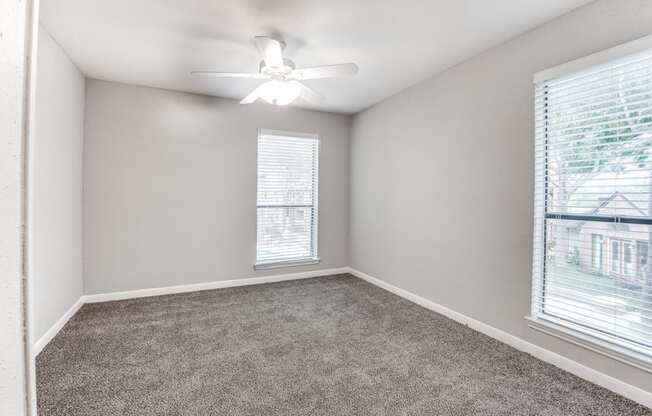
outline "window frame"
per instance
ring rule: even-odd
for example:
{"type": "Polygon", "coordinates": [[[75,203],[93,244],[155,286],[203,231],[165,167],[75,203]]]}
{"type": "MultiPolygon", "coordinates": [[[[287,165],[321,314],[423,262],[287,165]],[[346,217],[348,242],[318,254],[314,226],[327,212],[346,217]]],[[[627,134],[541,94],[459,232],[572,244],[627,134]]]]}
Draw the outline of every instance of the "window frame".
{"type": "Polygon", "coordinates": [[[319,134],[311,133],[277,130],[265,128],[261,128],[257,129],[256,144],[256,214],[255,243],[256,249],[254,254],[255,258],[253,266],[254,270],[263,270],[299,266],[319,264],[321,260],[318,253],[319,205],[320,166],[321,148],[321,138],[319,134]],[[293,204],[286,204],[274,205],[275,208],[284,208],[288,209],[292,208],[309,207],[313,210],[311,229],[311,250],[312,256],[284,260],[268,261],[258,261],[258,233],[259,229],[258,218],[258,209],[269,207],[268,205],[258,205],[258,162],[259,158],[258,147],[258,143],[262,135],[270,135],[303,139],[314,140],[317,142],[316,158],[315,162],[316,166],[316,176],[313,189],[312,204],[310,205],[303,204],[299,205],[293,204]]]}
{"type": "MultiPolygon", "coordinates": [[[[643,370],[652,373],[652,349],[627,341],[614,334],[609,334],[566,319],[545,313],[544,308],[545,302],[536,302],[537,296],[543,296],[545,282],[546,224],[547,220],[573,220],[652,225],[652,217],[642,217],[564,214],[548,212],[547,193],[548,181],[535,181],[534,227],[534,244],[532,269],[531,314],[525,317],[530,328],[552,336],[643,370]],[[536,247],[543,247],[543,252],[537,252],[536,247]],[[542,201],[538,207],[536,201],[542,201]]],[[[580,75],[586,71],[593,71],[595,68],[632,55],[652,50],[652,36],[648,36],[536,73],[533,78],[534,84],[543,84],[547,81],[571,75],[580,75]]],[[[606,248],[602,244],[601,261],[607,255],[607,270],[611,272],[611,246],[606,248]]],[[[541,168],[534,168],[546,170],[547,160],[544,160],[541,168]]],[[[543,144],[547,149],[547,140],[543,144]]],[[[535,167],[539,160],[535,158],[535,167]]],[[[620,253],[621,259],[624,253],[620,253]]],[[[544,159],[548,157],[544,154],[544,159]]]]}

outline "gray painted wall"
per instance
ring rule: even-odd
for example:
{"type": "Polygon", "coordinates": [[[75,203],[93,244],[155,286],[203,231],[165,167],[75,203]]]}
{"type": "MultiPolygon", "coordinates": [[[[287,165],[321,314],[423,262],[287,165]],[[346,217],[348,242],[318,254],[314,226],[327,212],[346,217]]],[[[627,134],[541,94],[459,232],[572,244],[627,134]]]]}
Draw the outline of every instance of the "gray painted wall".
{"type": "Polygon", "coordinates": [[[349,116],[256,104],[243,107],[236,101],[88,79],[86,93],[84,165],[84,269],[85,293],[90,294],[189,284],[346,266],[348,262],[349,133],[351,120],[349,116]],[[322,264],[255,272],[256,182],[257,128],[265,128],[321,134],[319,213],[319,252],[322,264]]]}
{"type": "Polygon", "coordinates": [[[352,127],[350,260],[352,267],[627,382],[652,392],[652,378],[649,374],[529,329],[523,318],[530,310],[534,166],[533,73],[616,45],[649,34],[652,29],[652,0],[607,0],[590,4],[415,86],[356,116],[352,127]]]}
{"type": "Polygon", "coordinates": [[[30,177],[31,210],[30,215],[31,269],[34,280],[34,323],[33,332],[35,342],[83,295],[82,262],[82,159],[84,103],[84,77],[45,29],[39,27],[34,138],[31,144],[30,177]]]}

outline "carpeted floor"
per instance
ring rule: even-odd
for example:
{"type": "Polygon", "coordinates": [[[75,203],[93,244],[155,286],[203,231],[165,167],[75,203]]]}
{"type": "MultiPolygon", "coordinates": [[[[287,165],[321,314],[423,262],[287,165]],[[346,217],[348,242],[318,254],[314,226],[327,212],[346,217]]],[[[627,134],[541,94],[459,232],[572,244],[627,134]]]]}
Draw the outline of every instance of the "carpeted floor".
{"type": "Polygon", "coordinates": [[[111,415],[408,415],[547,415],[582,416],[652,415],[649,410],[452,321],[351,276],[345,275],[271,284],[85,305],[37,358],[38,407],[40,416],[111,415]]]}

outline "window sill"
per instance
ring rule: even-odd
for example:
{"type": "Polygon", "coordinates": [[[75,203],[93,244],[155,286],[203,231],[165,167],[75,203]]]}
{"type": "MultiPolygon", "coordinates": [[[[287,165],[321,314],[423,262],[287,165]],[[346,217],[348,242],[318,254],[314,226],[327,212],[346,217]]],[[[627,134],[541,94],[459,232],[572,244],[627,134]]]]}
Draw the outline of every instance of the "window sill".
{"type": "Polygon", "coordinates": [[[602,335],[597,331],[593,331],[587,328],[564,321],[558,320],[553,317],[541,316],[535,317],[527,316],[528,326],[533,329],[555,337],[589,350],[598,353],[634,367],[652,373],[652,349],[647,349],[633,346],[630,348],[626,346],[617,344],[607,335],[602,335]]]}
{"type": "Polygon", "coordinates": [[[307,259],[302,259],[283,261],[264,263],[256,263],[254,266],[254,270],[261,270],[281,268],[299,266],[319,264],[321,259],[317,258],[309,258],[307,259]]]}

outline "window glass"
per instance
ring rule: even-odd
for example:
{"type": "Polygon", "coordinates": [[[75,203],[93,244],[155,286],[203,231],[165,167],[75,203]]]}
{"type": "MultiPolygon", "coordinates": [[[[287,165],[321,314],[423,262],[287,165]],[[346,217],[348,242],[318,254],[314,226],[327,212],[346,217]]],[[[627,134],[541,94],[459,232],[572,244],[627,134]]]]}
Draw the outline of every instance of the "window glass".
{"type": "Polygon", "coordinates": [[[258,138],[257,181],[257,250],[256,261],[257,265],[273,263],[313,259],[317,258],[317,204],[319,139],[315,136],[289,135],[277,132],[262,130],[258,138]]]}
{"type": "Polygon", "coordinates": [[[536,275],[533,308],[535,314],[605,338],[612,342],[647,351],[652,347],[652,269],[648,268],[652,227],[652,54],[643,54],[576,74],[539,83],[536,87],[536,151],[538,203],[537,222],[541,227],[541,262],[540,275],[536,275]]]}

